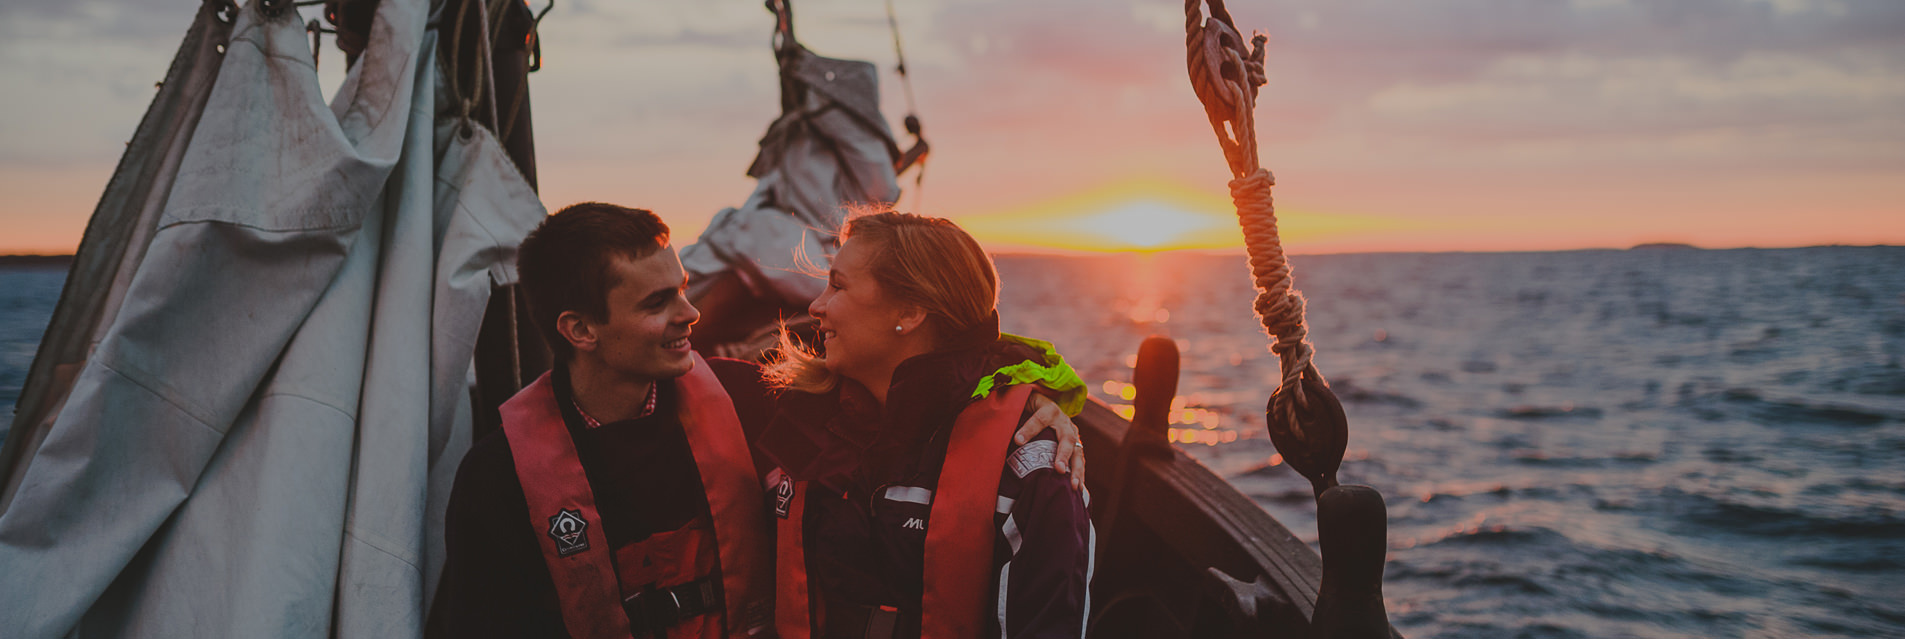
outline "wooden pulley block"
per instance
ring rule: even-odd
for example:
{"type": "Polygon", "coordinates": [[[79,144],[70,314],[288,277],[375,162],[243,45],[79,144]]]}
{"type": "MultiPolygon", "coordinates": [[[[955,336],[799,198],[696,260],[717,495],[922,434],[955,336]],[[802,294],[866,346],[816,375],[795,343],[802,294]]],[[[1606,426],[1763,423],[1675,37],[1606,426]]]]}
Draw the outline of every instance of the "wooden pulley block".
{"type": "Polygon", "coordinates": [[[1346,450],[1348,426],[1346,416],[1339,400],[1313,368],[1300,376],[1302,401],[1298,401],[1286,386],[1273,393],[1266,407],[1266,421],[1273,444],[1291,468],[1310,481],[1317,496],[1338,484],[1336,474],[1346,450]]]}

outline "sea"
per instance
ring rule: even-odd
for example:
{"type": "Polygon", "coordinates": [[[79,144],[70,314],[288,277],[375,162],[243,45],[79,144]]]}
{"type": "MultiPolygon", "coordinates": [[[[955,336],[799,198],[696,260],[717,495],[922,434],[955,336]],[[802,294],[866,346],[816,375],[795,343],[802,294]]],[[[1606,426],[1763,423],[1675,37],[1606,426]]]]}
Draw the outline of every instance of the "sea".
{"type": "MultiPolygon", "coordinates": [[[[1352,429],[1340,479],[1380,490],[1389,506],[1389,549],[1383,587],[1390,620],[1407,637],[1905,637],[1905,246],[1712,250],[1666,247],[1530,253],[1347,254],[1291,257],[1296,286],[1306,295],[1317,364],[1344,402],[1352,429]]],[[[1277,364],[1250,306],[1254,293],[1241,255],[1161,253],[1079,257],[998,255],[1004,330],[1053,341],[1103,401],[1128,407],[1132,365],[1139,342],[1149,334],[1173,337],[1183,356],[1178,398],[1170,438],[1311,544],[1317,536],[1310,487],[1284,465],[1263,429],[1262,406],[1276,384],[1277,364]]],[[[59,267],[0,267],[0,415],[14,402],[65,275],[59,267]]]]}

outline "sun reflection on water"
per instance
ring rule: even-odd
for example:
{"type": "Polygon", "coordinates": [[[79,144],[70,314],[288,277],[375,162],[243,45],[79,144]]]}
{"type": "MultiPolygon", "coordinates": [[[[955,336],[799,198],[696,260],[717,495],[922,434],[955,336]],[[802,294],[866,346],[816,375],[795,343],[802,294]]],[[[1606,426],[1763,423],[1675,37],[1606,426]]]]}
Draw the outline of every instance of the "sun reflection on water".
{"type": "MultiPolygon", "coordinates": [[[[1172,312],[1167,306],[1183,294],[1183,283],[1170,279],[1157,254],[1137,253],[1129,257],[1128,270],[1104,273],[1119,281],[1118,313],[1137,328],[1156,334],[1168,335],[1172,312]]],[[[1250,427],[1246,420],[1230,428],[1230,405],[1243,398],[1231,392],[1193,392],[1174,397],[1166,413],[1166,438],[1170,443],[1211,447],[1261,436],[1257,429],[1250,427]]],[[[1135,413],[1136,385],[1121,379],[1104,379],[1095,387],[1099,395],[1117,415],[1127,420],[1132,419],[1135,413]]],[[[1175,339],[1179,353],[1189,355],[1192,344],[1189,339],[1175,339]]],[[[1126,374],[1137,365],[1135,352],[1125,356],[1126,374]]],[[[1233,353],[1229,358],[1233,365],[1241,363],[1242,357],[1233,353]]]]}

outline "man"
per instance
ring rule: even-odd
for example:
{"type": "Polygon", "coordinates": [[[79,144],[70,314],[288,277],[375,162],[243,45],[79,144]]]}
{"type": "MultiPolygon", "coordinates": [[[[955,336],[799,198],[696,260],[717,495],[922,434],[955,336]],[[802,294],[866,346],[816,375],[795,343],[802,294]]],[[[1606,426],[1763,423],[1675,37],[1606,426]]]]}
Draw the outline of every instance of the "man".
{"type": "MultiPolygon", "coordinates": [[[[555,354],[556,366],[502,406],[503,428],[475,443],[459,469],[446,516],[446,561],[433,625],[448,637],[749,637],[770,631],[772,593],[772,534],[760,488],[765,465],[747,446],[772,417],[773,405],[756,366],[733,360],[702,360],[690,350],[689,337],[700,313],[685,299],[685,276],[662,221],[649,211],[585,202],[553,214],[524,240],[517,260],[531,315],[555,354]]],[[[1018,437],[1021,441],[1055,423],[1062,437],[1076,438],[1076,431],[1048,401],[1018,437]]]]}

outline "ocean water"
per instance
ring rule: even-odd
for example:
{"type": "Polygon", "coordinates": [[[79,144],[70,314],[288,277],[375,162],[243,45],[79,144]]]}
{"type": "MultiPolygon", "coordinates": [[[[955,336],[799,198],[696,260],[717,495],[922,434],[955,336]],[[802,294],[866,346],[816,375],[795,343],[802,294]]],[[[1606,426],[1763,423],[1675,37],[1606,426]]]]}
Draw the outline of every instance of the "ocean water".
{"type": "MultiPolygon", "coordinates": [[[[1341,481],[1371,485],[1388,497],[1390,550],[1384,588],[1391,620],[1409,637],[1905,637],[1905,248],[1831,248],[1778,250],[1641,250],[1506,254],[1367,254],[1292,258],[1297,286],[1305,292],[1318,365],[1344,400],[1352,431],[1341,481]]],[[[1008,331],[1052,339],[1105,399],[1117,405],[1140,339],[1155,332],[1175,337],[1183,354],[1175,440],[1307,540],[1315,537],[1310,486],[1280,463],[1262,428],[1262,406],[1276,383],[1277,363],[1250,308],[1254,294],[1241,256],[1160,255],[1065,259],[1001,257],[1002,323],[1008,331]]]]}
{"type": "MultiPolygon", "coordinates": [[[[1344,401],[1353,428],[1341,480],[1375,486],[1389,499],[1390,549],[1384,587],[1391,619],[1407,637],[1905,637],[1905,247],[1771,250],[1646,250],[1503,254],[1379,254],[1294,257],[1297,286],[1306,293],[1318,364],[1344,401]]],[[[1170,334],[1184,353],[1173,439],[1307,540],[1315,537],[1309,485],[1281,464],[1263,431],[1261,412],[1278,370],[1249,306],[1253,295],[1242,257],[1162,253],[1154,256],[999,257],[1004,329],[1054,341],[1105,401],[1122,406],[1137,345],[1147,334],[1170,334]]],[[[0,269],[0,415],[8,414],[59,291],[62,269],[0,269]]]]}
{"type": "Polygon", "coordinates": [[[58,300],[67,269],[62,266],[0,266],[0,442],[4,439],[11,425],[14,405],[17,401],[40,340],[58,300]]]}

